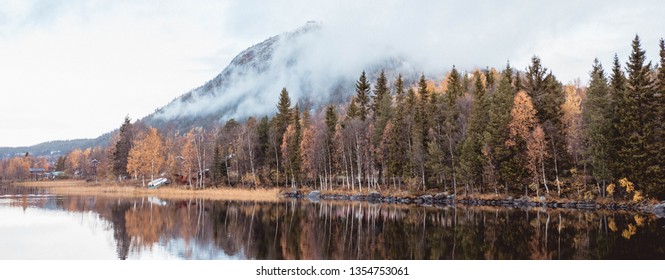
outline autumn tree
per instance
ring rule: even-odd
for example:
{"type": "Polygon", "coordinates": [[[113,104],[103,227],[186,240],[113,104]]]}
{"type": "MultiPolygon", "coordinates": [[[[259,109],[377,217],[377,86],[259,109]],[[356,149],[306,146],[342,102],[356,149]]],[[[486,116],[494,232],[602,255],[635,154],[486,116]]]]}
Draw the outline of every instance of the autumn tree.
{"type": "MultiPolygon", "coordinates": [[[[545,146],[544,132],[538,121],[536,115],[536,111],[530,98],[525,91],[521,91],[516,94],[511,112],[511,120],[509,124],[509,128],[511,137],[507,143],[508,146],[515,146],[522,147],[521,152],[528,163],[527,167],[537,191],[538,188],[540,172],[544,165],[544,158],[546,155],[545,146]]],[[[543,174],[543,182],[547,190],[547,185],[543,174]]],[[[525,195],[528,195],[528,189],[525,187],[525,195]]]]}
{"type": "Polygon", "coordinates": [[[162,168],[165,162],[163,139],[156,128],[151,128],[146,132],[138,133],[140,134],[135,139],[129,154],[127,166],[127,172],[131,174],[136,178],[140,175],[145,187],[145,177],[150,175],[150,181],[154,180],[155,174],[158,174],[162,168]]]}
{"type": "Polygon", "coordinates": [[[567,162],[568,156],[565,149],[566,145],[563,125],[561,121],[563,113],[561,107],[565,99],[561,84],[548,69],[542,66],[539,58],[535,55],[532,59],[532,63],[526,70],[523,88],[533,101],[538,121],[540,122],[545,133],[546,139],[549,145],[551,160],[548,165],[552,167],[551,172],[546,173],[555,176],[555,181],[560,187],[559,172],[559,165],[563,165],[567,162]]]}

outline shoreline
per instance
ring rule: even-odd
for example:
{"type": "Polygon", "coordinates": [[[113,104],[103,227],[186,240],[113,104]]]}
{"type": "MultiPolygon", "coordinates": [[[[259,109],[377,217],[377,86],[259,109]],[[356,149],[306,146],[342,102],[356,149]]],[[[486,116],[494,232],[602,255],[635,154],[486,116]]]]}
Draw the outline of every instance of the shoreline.
{"type": "Polygon", "coordinates": [[[486,206],[508,208],[536,208],[559,209],[581,210],[594,211],[602,210],[613,211],[633,211],[651,213],[660,218],[665,218],[665,201],[658,203],[650,203],[646,201],[638,203],[627,201],[604,201],[592,200],[548,199],[533,197],[522,197],[518,198],[499,196],[493,198],[466,196],[458,198],[453,195],[449,195],[444,193],[416,195],[397,196],[393,195],[383,195],[378,192],[374,191],[364,194],[360,193],[352,194],[327,193],[316,190],[312,190],[308,192],[296,189],[283,192],[283,196],[288,198],[307,199],[314,201],[322,200],[331,201],[366,201],[372,203],[431,206],[435,205],[440,206],[455,206],[456,204],[468,206],[486,206]]]}
{"type": "Polygon", "coordinates": [[[143,187],[138,187],[131,184],[119,184],[115,182],[89,182],[77,180],[60,180],[58,181],[33,181],[12,183],[11,185],[21,187],[31,187],[48,189],[55,194],[60,195],[88,195],[122,197],[131,197],[154,196],[165,199],[185,199],[196,198],[214,200],[255,201],[260,202],[275,202],[280,200],[279,194],[280,190],[276,188],[262,188],[252,189],[230,188],[210,188],[198,190],[175,186],[165,186],[154,189],[150,189],[143,187]]]}
{"type": "Polygon", "coordinates": [[[665,202],[656,203],[644,201],[639,203],[628,201],[600,200],[580,200],[528,197],[515,198],[501,195],[497,196],[489,195],[455,197],[446,193],[426,194],[414,194],[407,192],[392,192],[388,191],[383,194],[375,191],[356,192],[346,190],[322,191],[305,188],[297,189],[286,189],[277,187],[248,189],[244,188],[208,188],[199,190],[188,189],[183,186],[165,186],[154,189],[149,189],[139,186],[135,183],[119,184],[115,182],[88,182],[80,180],[58,180],[54,181],[31,181],[10,183],[15,186],[45,188],[56,194],[65,195],[92,195],[122,197],[156,196],[165,199],[184,199],[197,198],[215,200],[255,201],[260,202],[276,202],[283,198],[302,199],[307,199],[311,201],[365,201],[371,203],[380,203],[400,205],[436,206],[455,206],[456,204],[468,206],[487,206],[509,208],[538,208],[584,210],[635,211],[651,213],[659,217],[665,217],[665,202]]]}

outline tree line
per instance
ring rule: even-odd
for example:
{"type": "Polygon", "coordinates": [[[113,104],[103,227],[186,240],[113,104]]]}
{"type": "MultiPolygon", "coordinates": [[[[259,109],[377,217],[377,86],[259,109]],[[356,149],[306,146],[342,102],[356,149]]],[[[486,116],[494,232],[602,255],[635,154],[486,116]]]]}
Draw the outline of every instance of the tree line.
{"type": "MultiPolygon", "coordinates": [[[[100,165],[95,167],[95,174],[111,178],[153,179],[157,176],[167,176],[180,183],[195,188],[215,186],[259,186],[310,187],[325,190],[341,189],[354,191],[381,190],[439,191],[460,194],[546,195],[589,199],[603,197],[628,197],[628,188],[615,188],[622,178],[634,184],[640,196],[665,198],[665,44],[660,40],[660,62],[655,65],[648,63],[638,35],[632,42],[632,51],[624,68],[616,55],[608,74],[597,59],[593,62],[588,85],[562,84],[534,55],[529,66],[521,71],[506,65],[504,70],[488,69],[462,72],[453,67],[439,84],[422,76],[414,85],[407,85],[400,74],[389,81],[383,70],[373,84],[363,71],[355,84],[355,93],[347,104],[331,104],[319,109],[302,108],[292,103],[287,88],[281,91],[275,116],[250,117],[242,123],[232,119],[211,129],[195,128],[183,133],[173,129],[158,130],[127,118],[108,147],[97,148],[100,165]]],[[[70,169],[76,167],[70,158],[82,158],[80,149],[64,157],[70,169]]],[[[3,177],[8,168],[2,166],[3,177]]]]}

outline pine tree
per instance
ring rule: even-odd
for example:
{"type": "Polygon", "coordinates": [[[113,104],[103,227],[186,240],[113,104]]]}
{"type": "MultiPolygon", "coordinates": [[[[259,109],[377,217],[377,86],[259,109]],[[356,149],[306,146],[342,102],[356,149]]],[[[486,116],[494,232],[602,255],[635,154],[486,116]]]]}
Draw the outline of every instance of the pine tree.
{"type": "Polygon", "coordinates": [[[282,135],[285,130],[287,126],[288,126],[291,114],[291,103],[288,91],[284,87],[280,94],[279,100],[277,106],[277,113],[274,118],[277,125],[282,135]]]}
{"type": "Polygon", "coordinates": [[[347,109],[346,118],[348,120],[353,119],[359,117],[359,109],[357,105],[356,104],[356,98],[354,97],[352,97],[347,109]]]}
{"type": "Polygon", "coordinates": [[[587,90],[587,98],[583,103],[583,133],[585,140],[585,156],[593,169],[592,170],[593,177],[602,187],[604,191],[606,183],[612,181],[612,175],[610,167],[611,159],[611,145],[612,113],[610,95],[610,90],[602,66],[596,58],[591,72],[589,86],[587,90]]]}
{"type": "Polygon", "coordinates": [[[422,131],[422,137],[423,145],[427,146],[427,134],[430,126],[429,121],[432,110],[431,102],[432,98],[430,93],[427,88],[427,83],[424,74],[421,74],[418,83],[418,92],[419,100],[417,110],[417,119],[416,121],[420,127],[422,131]]]}
{"type": "Polygon", "coordinates": [[[377,119],[382,118],[380,108],[385,96],[389,96],[389,91],[387,83],[387,79],[383,70],[382,70],[376,82],[374,90],[374,94],[372,97],[372,107],[373,119],[377,119]]]}
{"type": "Polygon", "coordinates": [[[258,136],[257,151],[256,159],[258,168],[261,169],[265,168],[269,158],[270,158],[270,134],[269,136],[270,127],[269,118],[265,115],[259,122],[257,126],[256,131],[258,136]]]}
{"type": "Polygon", "coordinates": [[[330,185],[334,184],[333,183],[334,174],[336,174],[334,155],[336,154],[336,148],[334,145],[334,137],[337,131],[337,124],[338,120],[337,113],[333,105],[329,105],[326,109],[325,120],[326,132],[325,136],[324,149],[324,160],[325,168],[327,168],[330,179],[330,185]]]}
{"type": "Polygon", "coordinates": [[[215,145],[213,156],[212,168],[212,172],[213,184],[217,186],[221,184],[225,181],[227,173],[225,161],[225,158],[223,158],[219,145],[215,145]]]}
{"type": "Polygon", "coordinates": [[[652,151],[654,151],[653,162],[650,172],[654,177],[657,188],[653,191],[653,195],[661,199],[665,198],[665,141],[662,139],[665,139],[665,41],[661,38],[659,42],[659,53],[660,61],[657,73],[655,104],[657,111],[657,115],[655,119],[657,125],[655,128],[652,151]]]}
{"type": "Polygon", "coordinates": [[[407,97],[405,95],[403,82],[401,74],[399,74],[394,83],[396,98],[396,103],[395,114],[390,127],[390,138],[388,146],[388,157],[386,161],[388,174],[394,178],[397,177],[397,182],[393,181],[393,185],[401,185],[401,177],[405,176],[407,167],[404,160],[404,155],[406,155],[408,151],[408,136],[406,128],[407,101],[407,97]]]}
{"type": "Polygon", "coordinates": [[[301,151],[302,134],[300,114],[298,106],[297,104],[291,112],[291,119],[284,136],[282,147],[283,156],[286,160],[286,171],[287,179],[291,181],[292,186],[295,187],[300,181],[302,160],[300,151],[301,151]]]}
{"type": "Polygon", "coordinates": [[[379,182],[383,182],[385,162],[386,157],[381,145],[387,124],[392,116],[392,99],[387,84],[387,80],[383,71],[380,74],[375,86],[373,101],[373,110],[374,114],[373,121],[374,119],[373,126],[374,130],[372,134],[372,146],[375,156],[374,158],[376,167],[379,173],[378,178],[379,182]]]}
{"type": "Polygon", "coordinates": [[[370,102],[369,98],[370,92],[371,87],[366,77],[365,71],[363,71],[359,79],[356,83],[356,97],[354,100],[358,109],[358,116],[362,122],[366,120],[369,114],[370,108],[369,102],[370,102]]]}
{"type": "Polygon", "coordinates": [[[515,147],[508,147],[504,145],[509,138],[509,134],[508,125],[511,119],[510,113],[513,105],[515,90],[512,85],[513,81],[513,70],[508,64],[503,72],[502,72],[497,90],[489,102],[488,122],[486,130],[484,134],[483,154],[486,162],[485,169],[490,181],[489,183],[495,188],[495,193],[498,193],[498,184],[505,185],[505,191],[508,192],[509,186],[517,183],[517,175],[521,170],[521,165],[513,155],[516,153],[515,147]]]}
{"type": "Polygon", "coordinates": [[[471,112],[468,121],[469,125],[467,130],[466,137],[462,144],[460,159],[460,172],[466,184],[473,186],[477,185],[481,187],[484,185],[483,178],[482,145],[483,133],[486,129],[488,121],[488,113],[486,99],[486,91],[481,72],[476,72],[474,86],[474,100],[471,108],[471,112]]]}
{"type": "Polygon", "coordinates": [[[271,165],[275,167],[276,173],[276,183],[279,184],[280,180],[279,178],[284,159],[281,155],[281,146],[283,142],[283,137],[289,124],[291,113],[290,109],[291,103],[289,95],[287,90],[284,87],[281,92],[277,106],[277,114],[273,117],[271,126],[269,132],[271,145],[272,155],[269,157],[271,165]]]}
{"type": "Polygon", "coordinates": [[[456,194],[457,190],[457,180],[459,176],[458,172],[459,158],[459,148],[461,133],[461,129],[459,121],[459,109],[457,103],[458,99],[464,94],[463,85],[462,86],[463,80],[454,65],[447,81],[447,89],[444,97],[441,111],[445,113],[444,118],[443,128],[445,140],[441,145],[446,148],[447,173],[452,183],[454,193],[456,194]]]}
{"type": "Polygon", "coordinates": [[[638,186],[642,185],[648,189],[654,187],[653,183],[647,172],[650,166],[651,156],[649,141],[653,138],[655,111],[655,100],[653,92],[653,82],[650,75],[651,67],[651,63],[645,64],[645,51],[641,49],[639,37],[636,35],[632,43],[632,52],[626,65],[628,78],[627,80],[626,105],[627,129],[624,133],[623,137],[627,137],[627,141],[624,147],[624,154],[629,155],[629,160],[627,163],[631,171],[629,175],[638,186]]]}
{"type": "Polygon", "coordinates": [[[619,62],[618,56],[615,54],[613,61],[612,73],[610,79],[610,102],[612,103],[610,109],[613,113],[612,120],[612,124],[610,136],[611,143],[610,158],[614,159],[611,163],[611,168],[614,178],[623,178],[629,176],[630,170],[629,160],[630,152],[626,149],[627,137],[629,129],[630,117],[628,114],[628,101],[626,97],[626,79],[619,62]]]}
{"type": "MultiPolygon", "coordinates": [[[[553,74],[543,67],[539,58],[535,55],[532,59],[532,63],[527,69],[525,74],[524,89],[531,99],[536,110],[537,117],[545,133],[546,142],[549,143],[549,149],[550,161],[546,164],[552,168],[546,173],[556,178],[557,186],[560,186],[559,173],[559,169],[569,165],[569,156],[566,152],[566,148],[567,144],[565,140],[564,129],[563,125],[561,121],[563,115],[561,107],[565,100],[564,92],[561,83],[557,81],[553,74]]],[[[547,186],[547,174],[544,178],[545,186],[547,186]]]]}
{"type": "Polygon", "coordinates": [[[131,125],[129,116],[126,116],[122,125],[119,130],[119,139],[115,146],[115,150],[113,153],[113,174],[119,177],[127,176],[127,162],[130,151],[132,147],[133,137],[132,125],[131,125]]]}

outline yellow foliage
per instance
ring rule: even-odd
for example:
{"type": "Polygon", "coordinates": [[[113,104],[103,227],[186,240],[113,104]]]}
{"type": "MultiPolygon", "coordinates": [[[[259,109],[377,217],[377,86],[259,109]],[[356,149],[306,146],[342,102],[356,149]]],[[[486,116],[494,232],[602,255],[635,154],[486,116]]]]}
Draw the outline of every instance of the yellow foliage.
{"type": "Polygon", "coordinates": [[[626,189],[626,192],[630,193],[634,191],[635,189],[634,184],[631,182],[626,178],[620,178],[619,181],[620,186],[626,189]]]}
{"type": "Polygon", "coordinates": [[[622,233],[622,237],[626,239],[630,239],[631,237],[637,233],[637,228],[635,225],[631,224],[629,224],[627,229],[623,230],[622,233]]]}
{"type": "Polygon", "coordinates": [[[617,232],[618,230],[618,229],[615,222],[613,218],[609,218],[608,225],[609,229],[614,232],[617,232]]]}
{"type": "Polygon", "coordinates": [[[584,194],[584,199],[587,200],[592,200],[596,197],[595,196],[592,191],[586,191],[584,194]]]}
{"type": "Polygon", "coordinates": [[[637,226],[644,226],[645,219],[644,217],[639,215],[635,215],[634,217],[635,223],[636,221],[637,226]]]}
{"type": "Polygon", "coordinates": [[[616,184],[612,183],[610,184],[606,187],[607,194],[608,193],[611,197],[614,194],[615,190],[615,185],[616,184]]]}
{"type": "Polygon", "coordinates": [[[641,191],[635,191],[635,193],[633,197],[633,201],[635,202],[639,202],[643,200],[644,198],[641,191]]]}

